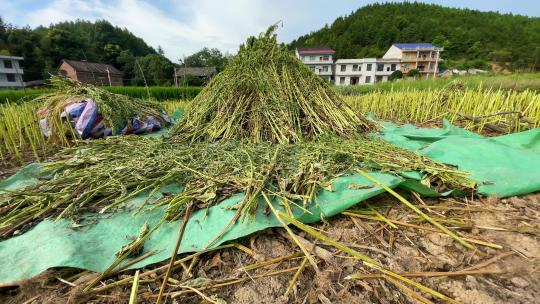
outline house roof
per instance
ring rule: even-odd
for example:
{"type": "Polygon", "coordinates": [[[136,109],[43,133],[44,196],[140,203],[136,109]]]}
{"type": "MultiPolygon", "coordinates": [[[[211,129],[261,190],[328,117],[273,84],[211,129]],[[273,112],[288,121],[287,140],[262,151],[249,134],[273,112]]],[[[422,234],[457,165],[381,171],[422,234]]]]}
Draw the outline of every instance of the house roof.
{"type": "Polygon", "coordinates": [[[210,76],[217,73],[216,67],[187,67],[185,68],[177,68],[176,70],[176,74],[177,76],[188,75],[202,77],[206,76],[210,76]]]}
{"type": "Polygon", "coordinates": [[[403,50],[408,50],[427,49],[436,49],[437,47],[430,43],[395,43],[393,45],[403,50]]]}
{"type": "Polygon", "coordinates": [[[73,67],[77,71],[83,72],[100,73],[107,73],[107,69],[110,74],[117,75],[121,75],[122,72],[110,64],[96,63],[84,61],[69,60],[65,59],[62,61],[73,67]]]}
{"type": "Polygon", "coordinates": [[[300,55],[311,54],[334,54],[335,52],[334,50],[328,47],[313,47],[311,48],[297,48],[297,50],[300,55]]]}

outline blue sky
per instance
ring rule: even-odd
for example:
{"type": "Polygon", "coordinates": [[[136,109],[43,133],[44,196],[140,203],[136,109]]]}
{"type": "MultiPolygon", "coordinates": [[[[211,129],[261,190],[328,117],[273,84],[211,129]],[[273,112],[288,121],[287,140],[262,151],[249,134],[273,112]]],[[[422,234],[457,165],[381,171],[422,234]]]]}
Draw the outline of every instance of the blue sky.
{"type": "MultiPolygon", "coordinates": [[[[46,25],[67,20],[84,19],[88,20],[105,19],[118,26],[128,29],[154,47],[162,46],[167,57],[175,61],[196,51],[205,46],[218,48],[223,51],[234,53],[247,36],[257,34],[279,20],[283,20],[284,26],[278,30],[278,39],[283,42],[289,42],[299,36],[318,29],[333,22],[337,17],[346,15],[366,4],[381,1],[357,0],[224,0],[184,0],[180,1],[164,0],[0,0],[0,16],[10,23],[20,26],[31,26],[46,25]]],[[[446,1],[422,1],[447,6],[468,8],[486,11],[495,11],[540,17],[540,0],[477,0],[473,1],[450,0],[446,1]]]]}

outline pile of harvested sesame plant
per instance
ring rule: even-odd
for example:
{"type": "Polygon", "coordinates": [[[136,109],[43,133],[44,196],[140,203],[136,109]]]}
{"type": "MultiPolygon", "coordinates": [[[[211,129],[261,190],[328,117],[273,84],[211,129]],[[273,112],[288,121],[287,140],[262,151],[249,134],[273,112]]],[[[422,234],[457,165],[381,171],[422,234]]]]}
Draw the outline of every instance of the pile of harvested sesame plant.
{"type": "MultiPolygon", "coordinates": [[[[166,185],[177,184],[184,188],[182,192],[168,195],[158,200],[149,200],[139,210],[164,206],[167,220],[178,219],[190,202],[201,208],[206,208],[241,191],[245,195],[238,208],[243,216],[254,214],[262,196],[279,197],[298,206],[314,201],[316,195],[323,187],[328,190],[334,177],[349,173],[358,166],[373,170],[396,173],[415,170],[425,175],[424,181],[440,188],[464,189],[473,187],[466,174],[446,165],[438,163],[375,138],[366,132],[374,129],[374,124],[362,116],[356,114],[332,92],[326,83],[304,66],[283,46],[278,46],[272,27],[266,34],[248,39],[233,62],[202,91],[168,138],[155,138],[127,137],[96,141],[79,153],[77,148],[67,149],[57,156],[57,161],[47,165],[44,169],[54,173],[53,177],[26,191],[4,193],[0,202],[0,237],[6,237],[21,227],[49,216],[75,218],[83,212],[98,212],[111,211],[124,206],[129,199],[141,193],[154,194],[166,185]],[[256,74],[245,77],[243,70],[256,74]],[[257,73],[259,80],[253,80],[257,73]]],[[[69,86],[61,102],[50,101],[47,105],[55,111],[70,96],[96,96],[97,101],[111,97],[71,83],[62,82],[69,86]]],[[[119,114],[114,112],[116,108],[105,102],[104,117],[115,124],[136,111],[135,104],[127,104],[119,114]]],[[[137,104],[137,110],[151,115],[155,109],[137,104]]]]}
{"type": "Polygon", "coordinates": [[[278,45],[274,33],[275,27],[271,27],[263,36],[249,38],[225,70],[216,76],[208,85],[192,102],[195,106],[187,113],[185,118],[176,125],[173,131],[179,139],[191,141],[208,141],[238,139],[251,142],[293,143],[309,140],[323,134],[335,134],[348,138],[359,132],[365,132],[374,128],[373,124],[361,115],[357,115],[335,92],[326,81],[317,75],[290,53],[284,45],[278,45]]]}

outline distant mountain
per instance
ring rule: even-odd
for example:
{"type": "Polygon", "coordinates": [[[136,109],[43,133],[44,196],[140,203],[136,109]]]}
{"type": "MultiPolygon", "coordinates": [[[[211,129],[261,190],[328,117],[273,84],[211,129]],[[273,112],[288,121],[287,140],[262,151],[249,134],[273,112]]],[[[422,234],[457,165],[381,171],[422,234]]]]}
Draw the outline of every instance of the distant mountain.
{"type": "Polygon", "coordinates": [[[540,18],[465,9],[450,8],[432,4],[414,3],[389,3],[385,4],[374,4],[363,7],[347,16],[338,18],[330,25],[292,41],[290,47],[328,46],[334,49],[338,58],[380,57],[395,42],[430,42],[445,49],[442,55],[448,65],[471,67],[486,67],[486,61],[498,62],[510,65],[515,68],[533,68],[540,69],[540,18]]]}
{"type": "MultiPolygon", "coordinates": [[[[0,54],[4,53],[24,57],[23,67],[25,72],[24,77],[25,81],[47,78],[48,73],[54,73],[62,59],[88,60],[92,62],[109,63],[124,71],[127,63],[132,64],[134,58],[143,57],[150,55],[159,56],[158,52],[126,29],[117,27],[104,20],[93,22],[78,20],[74,22],[63,22],[45,27],[41,26],[34,29],[27,27],[19,28],[3,23],[0,16],[0,54]]],[[[132,67],[128,67],[131,73],[128,77],[133,77],[132,67]]]]}

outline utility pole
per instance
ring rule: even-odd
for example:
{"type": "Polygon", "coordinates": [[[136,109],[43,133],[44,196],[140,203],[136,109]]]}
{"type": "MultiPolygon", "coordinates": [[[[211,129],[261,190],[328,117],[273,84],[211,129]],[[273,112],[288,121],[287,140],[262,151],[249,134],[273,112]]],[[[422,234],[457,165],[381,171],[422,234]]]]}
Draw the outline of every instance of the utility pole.
{"type": "Polygon", "coordinates": [[[144,84],[145,82],[145,86],[147,93],[148,99],[152,98],[151,97],[148,86],[145,76],[140,64],[139,63],[138,59],[135,60],[135,61],[143,78],[144,84]]]}
{"type": "Polygon", "coordinates": [[[437,50],[435,54],[436,58],[435,59],[435,63],[433,75],[435,78],[436,74],[438,67],[438,62],[440,55],[440,50],[437,50]]]}
{"type": "Polygon", "coordinates": [[[112,86],[110,75],[110,72],[107,66],[106,71],[108,76],[109,86],[112,86]]]}

